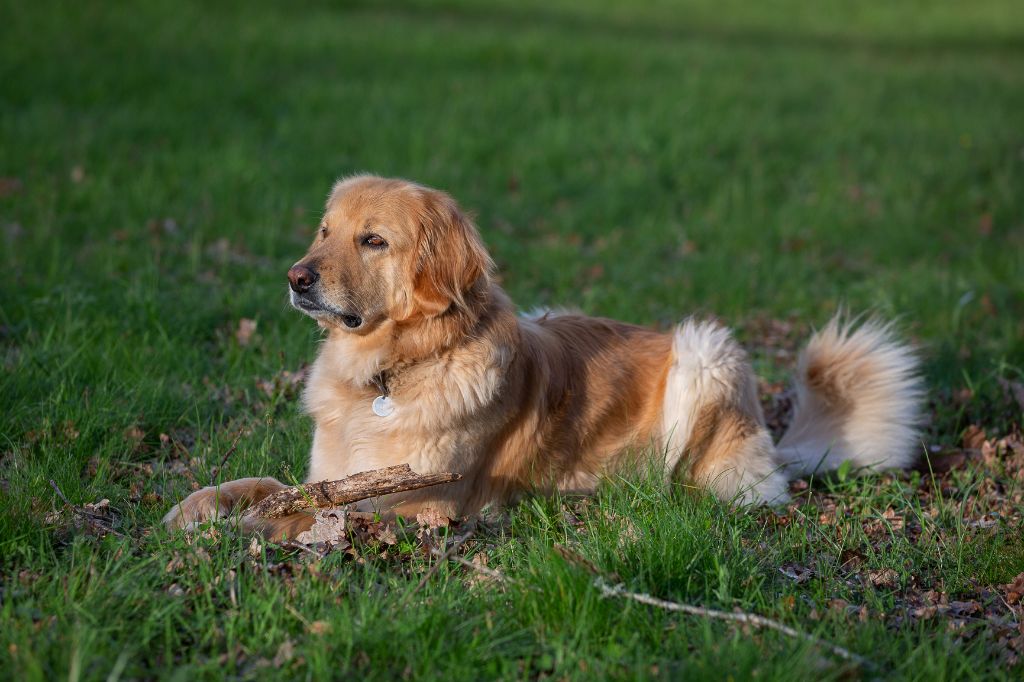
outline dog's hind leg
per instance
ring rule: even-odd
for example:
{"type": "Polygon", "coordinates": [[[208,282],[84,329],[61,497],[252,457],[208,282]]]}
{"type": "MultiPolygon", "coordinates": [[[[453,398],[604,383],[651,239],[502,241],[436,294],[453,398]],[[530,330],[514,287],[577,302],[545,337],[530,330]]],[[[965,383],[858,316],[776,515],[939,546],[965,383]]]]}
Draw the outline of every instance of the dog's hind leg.
{"type": "Polygon", "coordinates": [[[716,323],[687,320],[676,329],[672,349],[673,357],[666,385],[662,423],[666,470],[670,475],[683,476],[714,491],[722,499],[744,503],[781,503],[788,500],[787,479],[782,471],[758,401],[756,380],[745,353],[725,328],[716,323]]]}
{"type": "Polygon", "coordinates": [[[766,427],[744,411],[718,405],[706,405],[695,423],[685,456],[685,465],[688,478],[711,489],[722,499],[742,504],[780,504],[788,501],[788,481],[776,459],[776,452],[766,427]]]}

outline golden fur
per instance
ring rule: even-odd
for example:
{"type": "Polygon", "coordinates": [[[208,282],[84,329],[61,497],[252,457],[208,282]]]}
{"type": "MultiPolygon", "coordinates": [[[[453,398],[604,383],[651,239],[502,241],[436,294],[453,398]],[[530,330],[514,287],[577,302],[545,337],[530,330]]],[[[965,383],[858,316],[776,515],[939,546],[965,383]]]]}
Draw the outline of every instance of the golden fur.
{"type": "MultiPolygon", "coordinates": [[[[754,375],[744,353],[726,329],[714,323],[688,320],[668,333],[567,312],[522,318],[493,278],[493,266],[475,227],[449,195],[402,180],[358,176],[338,182],[330,194],[318,236],[303,259],[290,272],[292,304],[316,319],[327,335],[308,379],[304,400],[315,427],[307,481],[336,479],[361,471],[403,463],[419,472],[458,471],[461,481],[366,502],[377,509],[409,516],[427,507],[453,517],[474,514],[487,504],[500,504],[527,490],[592,491],[604,473],[636,464],[630,453],[650,453],[663,463],[666,477],[684,477],[711,488],[723,499],[756,503],[785,501],[790,477],[836,467],[847,458],[862,466],[906,466],[914,456],[920,385],[913,357],[887,327],[871,323],[855,328],[835,320],[810,342],[801,363],[794,426],[776,449],[763,422],[754,375]],[[378,417],[370,407],[384,382],[395,411],[378,417]]],[[[270,477],[235,481],[197,491],[171,509],[164,521],[171,527],[185,526],[231,513],[284,486],[270,477]]],[[[254,528],[271,536],[293,535],[311,525],[311,516],[297,515],[254,528]]]]}

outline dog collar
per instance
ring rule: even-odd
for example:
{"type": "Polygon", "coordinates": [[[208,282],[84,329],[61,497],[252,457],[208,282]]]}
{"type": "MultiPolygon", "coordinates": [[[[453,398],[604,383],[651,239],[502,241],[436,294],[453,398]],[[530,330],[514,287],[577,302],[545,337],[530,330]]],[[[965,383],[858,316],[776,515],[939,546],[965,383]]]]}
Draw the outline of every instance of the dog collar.
{"type": "Polygon", "coordinates": [[[370,378],[370,383],[375,387],[382,396],[388,396],[390,392],[388,386],[388,375],[386,371],[382,371],[370,378]]]}
{"type": "Polygon", "coordinates": [[[386,372],[381,372],[371,378],[371,382],[380,394],[373,400],[371,408],[374,414],[380,417],[386,417],[390,415],[394,412],[394,403],[390,397],[390,393],[388,385],[388,377],[386,372]]]}

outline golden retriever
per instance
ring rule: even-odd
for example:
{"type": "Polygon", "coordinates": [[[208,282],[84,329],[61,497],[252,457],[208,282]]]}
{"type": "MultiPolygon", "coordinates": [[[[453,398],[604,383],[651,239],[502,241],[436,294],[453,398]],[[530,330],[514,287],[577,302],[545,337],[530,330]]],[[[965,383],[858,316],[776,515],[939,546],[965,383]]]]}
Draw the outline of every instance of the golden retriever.
{"type": "MultiPolygon", "coordinates": [[[[651,457],[667,479],[685,479],[707,487],[723,499],[743,503],[784,503],[790,478],[835,469],[845,460],[864,468],[905,467],[915,459],[922,387],[913,352],[896,340],[889,326],[870,321],[856,326],[836,318],[811,338],[798,363],[796,410],[792,425],[778,444],[773,444],[758,401],[756,379],[744,352],[725,328],[713,322],[688,319],[667,333],[610,320],[563,312],[522,317],[494,278],[494,266],[473,223],[449,195],[405,180],[362,175],[341,180],[332,189],[313,245],[288,274],[291,304],[317,321],[327,335],[308,378],[303,401],[315,424],[307,481],[335,479],[368,470],[407,462],[416,472],[461,472],[457,482],[368,501],[372,508],[409,516],[426,507],[452,517],[472,515],[488,504],[500,504],[527,490],[593,491],[604,473],[637,465],[639,452],[651,457]]],[[[233,512],[285,486],[265,477],[242,479],[199,490],[172,508],[163,521],[170,527],[188,526],[233,512]]],[[[253,528],[276,538],[309,528],[312,516],[299,514],[253,528]]]]}

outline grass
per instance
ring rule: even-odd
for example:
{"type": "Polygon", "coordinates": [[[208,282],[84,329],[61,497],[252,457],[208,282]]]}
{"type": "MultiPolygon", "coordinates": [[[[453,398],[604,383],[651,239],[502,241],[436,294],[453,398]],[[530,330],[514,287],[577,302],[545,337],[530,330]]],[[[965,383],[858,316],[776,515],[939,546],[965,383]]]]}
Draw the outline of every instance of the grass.
{"type": "Polygon", "coordinates": [[[497,1],[478,3],[150,3],[126,9],[101,4],[3,3],[0,33],[0,308],[3,412],[0,416],[0,644],[0,679],[70,679],[366,676],[384,679],[838,677],[854,673],[798,641],[599,598],[586,573],[560,559],[552,546],[566,542],[638,591],[709,607],[758,611],[873,659],[886,678],[955,679],[1011,677],[987,622],[891,618],[927,589],[968,601],[1024,571],[1018,471],[978,464],[946,476],[865,477],[817,483],[789,514],[737,513],[708,497],[638,481],[613,481],[591,502],[533,499],[513,509],[507,532],[486,534],[473,550],[516,581],[513,586],[473,585],[454,563],[409,597],[429,561],[417,552],[383,558],[371,542],[360,563],[338,552],[312,564],[266,545],[250,556],[250,540],[224,531],[191,541],[159,530],[156,522],[194,477],[205,485],[237,433],[243,434],[220,479],[257,474],[301,479],[311,431],[281,373],[313,359],[318,334],[285,304],[284,272],[305,248],[332,179],[359,170],[409,177],[450,190],[475,214],[512,295],[524,308],[555,303],[662,327],[692,312],[712,313],[739,327],[763,375],[778,382],[788,367],[762,345],[761,321],[788,319],[798,335],[842,305],[897,318],[922,348],[935,413],[926,443],[954,446],[971,423],[1001,435],[1022,417],[1004,387],[1024,379],[1024,16],[1012,0],[932,4],[914,2],[640,3],[497,1]],[[46,514],[59,506],[50,478],[77,504],[109,498],[126,538],[68,531],[46,514]],[[815,566],[813,578],[797,583],[778,571],[787,565],[815,566]],[[970,524],[997,502],[1004,515],[991,529],[970,524]],[[245,346],[233,334],[242,317],[259,323],[245,346]],[[855,578],[886,569],[896,573],[881,585],[855,578]],[[891,527],[890,507],[906,528],[891,527]]]}

